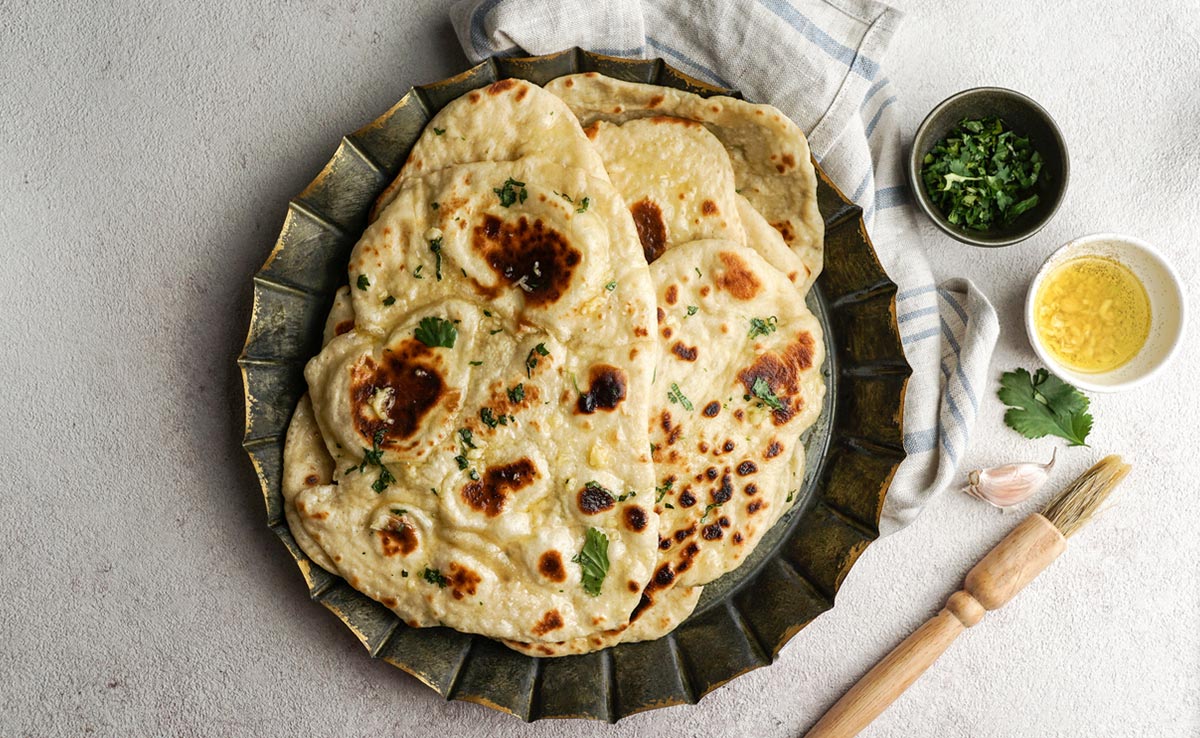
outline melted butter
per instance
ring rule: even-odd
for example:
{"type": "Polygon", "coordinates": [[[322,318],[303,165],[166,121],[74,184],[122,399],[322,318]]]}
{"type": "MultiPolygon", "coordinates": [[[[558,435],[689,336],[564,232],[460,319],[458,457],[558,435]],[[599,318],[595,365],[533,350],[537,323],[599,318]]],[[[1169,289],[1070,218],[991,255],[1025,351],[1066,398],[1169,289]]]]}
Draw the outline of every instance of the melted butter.
{"type": "Polygon", "coordinates": [[[1150,302],[1144,286],[1129,268],[1113,259],[1097,256],[1081,256],[1066,261],[1053,269],[1042,282],[1035,299],[1034,322],[1039,339],[1055,360],[1075,370],[1086,372],[1105,372],[1123,365],[1136,355],[1148,338],[1151,322],[1150,302]]]}

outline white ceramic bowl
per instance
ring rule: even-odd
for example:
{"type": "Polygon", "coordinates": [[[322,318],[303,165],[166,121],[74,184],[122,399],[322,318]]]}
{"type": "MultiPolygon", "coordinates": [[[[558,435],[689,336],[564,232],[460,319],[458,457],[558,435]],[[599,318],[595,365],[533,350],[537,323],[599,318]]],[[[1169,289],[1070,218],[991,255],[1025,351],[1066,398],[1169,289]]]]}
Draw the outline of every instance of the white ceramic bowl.
{"type": "Polygon", "coordinates": [[[1156,249],[1140,239],[1111,233],[1098,233],[1075,239],[1062,246],[1045,261],[1030,284],[1025,303],[1025,320],[1028,338],[1035,352],[1050,371],[1081,389],[1096,392],[1114,392],[1132,388],[1147,381],[1165,367],[1182,341],[1186,320],[1185,299],[1180,279],[1174,269],[1156,249]],[[1068,368],[1055,360],[1039,339],[1034,324],[1034,307],[1037,291],[1046,275],[1058,265],[1072,258],[1090,255],[1104,256],[1115,260],[1129,268],[1144,285],[1151,303],[1151,329],[1145,344],[1133,358],[1121,366],[1105,372],[1089,373],[1068,368]]]}

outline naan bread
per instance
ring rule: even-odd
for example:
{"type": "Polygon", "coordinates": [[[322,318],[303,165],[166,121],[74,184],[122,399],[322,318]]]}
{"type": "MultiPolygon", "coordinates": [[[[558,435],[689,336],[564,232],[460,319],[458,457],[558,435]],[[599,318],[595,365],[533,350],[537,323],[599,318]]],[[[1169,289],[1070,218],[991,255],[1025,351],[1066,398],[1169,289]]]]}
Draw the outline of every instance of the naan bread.
{"type": "Polygon", "coordinates": [[[646,432],[648,387],[653,367],[653,295],[633,224],[622,202],[606,182],[544,160],[528,158],[509,163],[484,163],[453,167],[410,181],[358,242],[349,262],[354,328],[333,338],[306,369],[316,420],[334,465],[332,484],[311,485],[294,496],[300,525],[351,585],[385,604],[414,625],[442,624],[470,632],[530,643],[569,641],[626,624],[657,559],[657,515],[649,508],[653,477],[646,432]],[[582,567],[571,560],[583,547],[589,527],[607,535],[609,568],[598,597],[587,594],[581,583],[582,567]],[[452,347],[428,345],[417,337],[429,318],[451,321],[456,334],[452,347]],[[558,193],[589,199],[586,211],[558,193]],[[392,478],[381,486],[384,468],[392,478]]]}
{"type": "Polygon", "coordinates": [[[406,181],[453,165],[489,161],[513,161],[529,156],[540,156],[564,166],[581,169],[593,177],[607,181],[608,177],[597,153],[588,143],[575,117],[559,98],[526,81],[511,78],[498,81],[485,88],[473,91],[447,104],[429,123],[409,154],[400,174],[380,195],[370,215],[372,221],[389,204],[406,181]]]}
{"type": "Polygon", "coordinates": [[[804,473],[801,435],[821,408],[823,344],[818,323],[804,306],[803,294],[819,272],[823,226],[815,205],[815,179],[803,135],[774,108],[587,75],[558,79],[544,90],[521,80],[503,80],[453,101],[429,123],[396,180],[382,194],[349,263],[350,287],[338,290],[324,331],[325,349],[305,368],[310,391],[297,408],[285,443],[284,507],[296,541],[314,561],[396,612],[412,627],[443,625],[492,637],[532,657],[575,654],[666,635],[692,612],[705,584],[737,566],[790,505],[804,473]],[[607,537],[609,567],[597,597],[585,591],[580,555],[592,528],[607,537]],[[751,337],[751,318],[767,329],[751,337]]]}
{"type": "Polygon", "coordinates": [[[618,123],[637,118],[673,116],[703,123],[726,147],[734,170],[737,188],[782,236],[787,244],[800,258],[809,274],[800,289],[806,292],[821,270],[824,227],[816,202],[816,177],[806,139],[798,127],[777,109],[722,96],[706,98],[672,88],[622,81],[591,72],[557,78],[546,85],[546,90],[562,98],[586,128],[599,119],[618,123]]]}
{"type": "Polygon", "coordinates": [[[295,507],[296,497],[305,489],[332,484],[334,460],[327,451],[315,420],[310,399],[306,393],[302,398],[295,411],[287,432],[284,455],[284,471],[281,485],[286,519],[295,540],[308,557],[324,569],[336,574],[337,568],[333,561],[305,530],[295,507]]]}
{"type": "Polygon", "coordinates": [[[661,560],[647,595],[670,585],[694,586],[706,583],[737,567],[790,505],[803,477],[805,455],[800,436],[819,416],[825,390],[820,370],[824,355],[821,327],[789,280],[755,252],[730,241],[697,241],[669,250],[650,267],[659,299],[660,358],[652,390],[651,437],[659,497],[661,560]]]}
{"type": "Polygon", "coordinates": [[[698,122],[675,117],[658,116],[632,120],[619,125],[601,121],[594,122],[585,131],[600,154],[614,186],[624,199],[632,214],[647,263],[652,262],[671,246],[699,239],[714,238],[746,242],[737,208],[733,169],[722,143],[698,122]]]}

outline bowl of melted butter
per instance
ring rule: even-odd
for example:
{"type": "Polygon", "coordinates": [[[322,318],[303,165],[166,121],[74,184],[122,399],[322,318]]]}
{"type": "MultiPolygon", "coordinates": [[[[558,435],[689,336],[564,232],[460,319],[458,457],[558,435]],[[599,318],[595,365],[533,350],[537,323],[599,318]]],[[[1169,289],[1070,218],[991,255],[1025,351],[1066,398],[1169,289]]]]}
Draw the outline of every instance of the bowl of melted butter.
{"type": "Polygon", "coordinates": [[[1026,328],[1034,350],[1051,371],[1080,388],[1100,392],[1120,391],[1145,382],[1166,366],[1182,339],[1185,322],[1185,299],[1179,277],[1163,256],[1149,244],[1128,236],[1106,233],[1085,236],[1067,243],[1048,258],[1031,283],[1026,300],[1026,328]]]}

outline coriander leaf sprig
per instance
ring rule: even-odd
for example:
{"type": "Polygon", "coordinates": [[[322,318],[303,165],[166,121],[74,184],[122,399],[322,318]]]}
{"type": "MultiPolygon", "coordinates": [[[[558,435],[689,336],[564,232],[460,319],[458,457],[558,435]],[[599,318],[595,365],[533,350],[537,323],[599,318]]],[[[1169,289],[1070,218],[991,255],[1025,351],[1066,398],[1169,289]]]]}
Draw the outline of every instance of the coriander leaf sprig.
{"type": "Polygon", "coordinates": [[[1044,369],[1039,369],[1032,375],[1024,368],[1002,374],[998,398],[1010,407],[1003,418],[1008,426],[1027,438],[1034,439],[1050,435],[1067,439],[1071,446],[1086,446],[1086,439],[1092,427],[1093,419],[1089,412],[1089,399],[1078,390],[1044,369]]]}
{"type": "Polygon", "coordinates": [[[928,195],[951,224],[977,231],[985,231],[996,226],[1009,224],[1021,214],[1036,206],[1040,200],[1033,189],[1042,174],[1043,158],[1026,137],[1018,136],[998,116],[976,120],[964,120],[924,156],[921,177],[928,195]]]}
{"type": "Polygon", "coordinates": [[[572,562],[580,565],[582,572],[582,585],[585,591],[592,596],[599,596],[610,565],[608,557],[608,538],[603,532],[595,528],[589,528],[587,532],[584,545],[578,554],[572,558],[572,562]]]}

